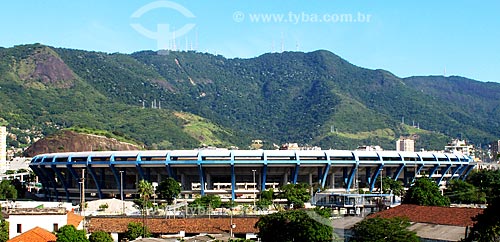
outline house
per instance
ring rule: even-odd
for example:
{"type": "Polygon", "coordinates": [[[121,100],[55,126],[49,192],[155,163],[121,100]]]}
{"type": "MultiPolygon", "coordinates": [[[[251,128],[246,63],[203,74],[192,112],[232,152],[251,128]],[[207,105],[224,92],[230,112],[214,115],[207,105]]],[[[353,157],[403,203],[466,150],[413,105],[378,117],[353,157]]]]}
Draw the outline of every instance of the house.
{"type": "MultiPolygon", "coordinates": [[[[6,219],[9,223],[9,239],[11,239],[37,227],[50,232],[55,232],[59,230],[59,228],[68,224],[72,225],[79,229],[83,228],[82,222],[84,217],[74,214],[72,210],[68,212],[64,207],[58,208],[17,208],[6,210],[6,219]]],[[[35,230],[36,232],[41,230],[35,230]]],[[[31,235],[34,235],[32,231],[31,235]]]]}
{"type": "Polygon", "coordinates": [[[55,234],[50,232],[47,230],[37,226],[15,237],[8,240],[6,241],[9,242],[55,242],[57,238],[55,234]]]}
{"type": "Polygon", "coordinates": [[[234,226],[232,232],[236,235],[241,238],[255,235],[259,230],[253,226],[260,219],[257,217],[241,217],[230,219],[229,217],[219,218],[188,218],[168,219],[156,217],[144,219],[140,217],[134,217],[130,216],[126,217],[92,216],[88,218],[87,232],[92,233],[98,231],[104,231],[110,233],[115,241],[119,241],[123,239],[129,223],[134,222],[139,222],[144,224],[149,228],[150,232],[156,236],[184,237],[202,234],[229,234],[231,231],[231,223],[234,226]]]}
{"type": "Polygon", "coordinates": [[[405,204],[393,208],[369,215],[368,218],[375,217],[387,218],[400,217],[407,217],[411,223],[411,225],[408,229],[417,233],[417,236],[423,241],[459,241],[467,236],[470,229],[474,224],[473,218],[484,211],[484,209],[478,208],[450,207],[424,206],[405,204]]]}

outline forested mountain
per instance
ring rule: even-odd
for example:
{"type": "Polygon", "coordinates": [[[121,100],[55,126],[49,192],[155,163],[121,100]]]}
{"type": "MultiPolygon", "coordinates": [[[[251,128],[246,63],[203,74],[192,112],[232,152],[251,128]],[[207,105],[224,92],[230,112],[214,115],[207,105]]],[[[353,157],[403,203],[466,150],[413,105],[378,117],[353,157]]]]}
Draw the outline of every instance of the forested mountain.
{"type": "Polygon", "coordinates": [[[206,53],[171,51],[165,54],[147,51],[130,54],[106,53],[56,48],[35,44],[0,49],[0,119],[16,136],[9,138],[11,144],[28,143],[36,137],[43,136],[65,128],[104,131],[127,138],[150,148],[172,149],[195,148],[203,144],[221,147],[238,146],[246,149],[252,139],[263,139],[268,149],[274,143],[294,142],[336,149],[353,149],[360,145],[380,145],[386,149],[395,149],[394,141],[402,135],[418,136],[417,147],[429,149],[441,149],[449,139],[458,137],[484,144],[500,137],[500,84],[480,82],[460,77],[423,77],[399,78],[387,71],[360,68],[327,51],[322,50],[308,53],[296,52],[272,53],[249,59],[230,59],[206,53]]]}

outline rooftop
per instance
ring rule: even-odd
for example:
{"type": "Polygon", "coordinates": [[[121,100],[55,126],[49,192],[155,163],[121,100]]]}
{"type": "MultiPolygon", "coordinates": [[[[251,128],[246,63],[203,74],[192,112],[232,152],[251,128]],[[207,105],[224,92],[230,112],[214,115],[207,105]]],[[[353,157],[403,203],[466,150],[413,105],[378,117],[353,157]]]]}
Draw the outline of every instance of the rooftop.
{"type": "MultiPolygon", "coordinates": [[[[174,234],[180,231],[185,231],[185,233],[229,233],[230,229],[230,218],[199,218],[177,219],[153,218],[148,218],[145,223],[152,233],[174,234]]],[[[127,225],[131,222],[139,222],[143,223],[143,219],[139,217],[134,218],[130,217],[121,218],[113,217],[88,217],[89,223],[88,232],[92,233],[92,232],[100,230],[108,232],[113,232],[124,233],[127,229],[127,225]]],[[[245,218],[233,218],[233,222],[236,226],[233,230],[234,233],[257,233],[258,229],[253,227],[259,218],[257,217],[247,217],[245,218]]]]}
{"type": "Polygon", "coordinates": [[[56,235],[44,229],[39,227],[36,227],[23,233],[7,241],[8,242],[53,242],[57,239],[56,235]]]}
{"type": "Polygon", "coordinates": [[[379,216],[383,218],[402,217],[408,218],[411,222],[418,223],[424,223],[442,225],[447,225],[463,227],[470,226],[474,224],[473,218],[484,211],[484,209],[476,208],[445,207],[431,206],[422,206],[416,205],[405,204],[370,215],[367,217],[375,217],[379,216]]]}

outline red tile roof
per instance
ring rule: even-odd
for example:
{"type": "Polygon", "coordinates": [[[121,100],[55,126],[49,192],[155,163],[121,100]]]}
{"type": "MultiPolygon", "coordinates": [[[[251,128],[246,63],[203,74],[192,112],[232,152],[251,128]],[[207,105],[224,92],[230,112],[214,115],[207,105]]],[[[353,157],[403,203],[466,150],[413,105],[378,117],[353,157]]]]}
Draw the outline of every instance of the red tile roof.
{"type": "MultiPolygon", "coordinates": [[[[179,219],[151,218],[147,218],[146,225],[152,233],[177,233],[180,231],[184,231],[187,233],[229,233],[230,229],[230,218],[201,218],[179,219]]],[[[127,225],[131,222],[139,222],[143,223],[143,218],[106,218],[92,217],[87,219],[89,220],[88,232],[92,233],[92,232],[100,230],[107,232],[113,232],[124,233],[127,229],[127,225]]],[[[233,222],[236,226],[233,230],[234,233],[255,233],[259,231],[254,226],[259,218],[255,217],[250,218],[233,218],[233,222]]]]}
{"type": "Polygon", "coordinates": [[[36,227],[23,233],[7,241],[8,242],[55,242],[57,238],[56,235],[44,229],[39,227],[36,227]]]}
{"type": "Polygon", "coordinates": [[[472,226],[475,222],[471,219],[484,211],[484,209],[476,208],[443,207],[433,206],[424,206],[405,204],[367,216],[369,217],[375,217],[379,216],[383,218],[402,217],[406,217],[412,222],[446,225],[460,226],[464,227],[468,226],[472,226]]]}
{"type": "Polygon", "coordinates": [[[69,225],[73,225],[77,229],[83,219],[83,216],[78,215],[76,214],[72,211],[71,211],[67,213],[67,224],[69,225]]]}

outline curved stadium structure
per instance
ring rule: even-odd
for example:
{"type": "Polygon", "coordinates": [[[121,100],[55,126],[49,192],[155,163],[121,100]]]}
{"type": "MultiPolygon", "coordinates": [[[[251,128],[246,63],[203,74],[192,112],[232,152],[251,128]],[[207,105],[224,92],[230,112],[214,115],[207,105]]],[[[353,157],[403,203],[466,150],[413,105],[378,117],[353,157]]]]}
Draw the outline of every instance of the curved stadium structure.
{"type": "Polygon", "coordinates": [[[276,189],[285,184],[303,182],[320,185],[328,191],[346,193],[361,189],[373,191],[378,176],[385,176],[402,181],[407,187],[416,177],[429,176],[439,184],[451,179],[464,179],[476,164],[470,157],[457,154],[421,152],[371,151],[322,150],[158,150],[156,151],[123,151],[56,153],[38,155],[33,158],[30,167],[40,178],[48,199],[60,201],[78,201],[81,197],[82,186],[86,200],[109,198],[120,198],[121,192],[125,193],[125,199],[132,199],[137,196],[137,183],[143,179],[158,183],[169,176],[175,179],[182,185],[182,196],[187,199],[200,194],[218,194],[223,199],[230,199],[238,201],[247,201],[263,190],[271,188],[276,189]]]}

